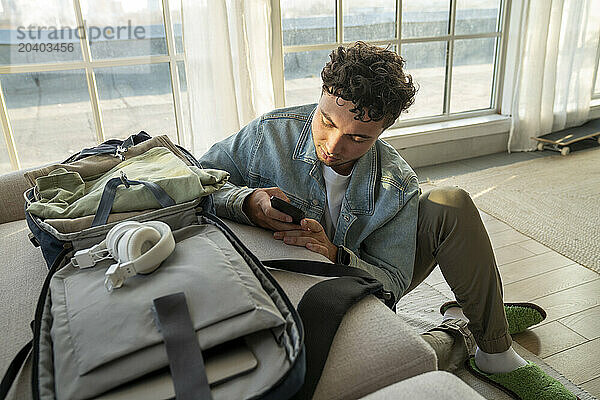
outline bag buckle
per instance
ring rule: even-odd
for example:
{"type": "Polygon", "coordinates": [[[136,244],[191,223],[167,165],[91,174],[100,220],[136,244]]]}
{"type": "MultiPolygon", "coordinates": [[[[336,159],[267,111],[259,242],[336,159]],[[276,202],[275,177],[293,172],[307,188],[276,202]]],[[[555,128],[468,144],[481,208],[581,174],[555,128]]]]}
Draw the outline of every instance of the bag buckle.
{"type": "Polygon", "coordinates": [[[115,152],[114,156],[119,158],[122,161],[126,160],[125,159],[124,152],[125,154],[128,150],[128,148],[121,145],[118,145],[115,151],[115,152]]]}
{"type": "Polygon", "coordinates": [[[35,247],[39,247],[40,245],[39,241],[38,240],[33,234],[34,233],[30,233],[29,232],[28,237],[30,241],[35,247]]]}
{"type": "Polygon", "coordinates": [[[121,170],[120,173],[120,177],[119,177],[123,185],[125,185],[126,188],[129,188],[130,186],[130,184],[126,175],[124,172],[124,171],[121,170]]]}

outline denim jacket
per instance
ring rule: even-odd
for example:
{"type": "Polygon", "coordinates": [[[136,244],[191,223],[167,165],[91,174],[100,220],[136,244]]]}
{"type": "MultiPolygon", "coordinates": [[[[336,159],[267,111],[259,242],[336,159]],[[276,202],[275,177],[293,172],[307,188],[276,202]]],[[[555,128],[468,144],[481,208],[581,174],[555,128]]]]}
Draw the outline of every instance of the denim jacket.
{"type": "MultiPolygon", "coordinates": [[[[357,160],[344,198],[332,243],[345,249],[350,255],[350,266],[364,269],[384,284],[384,289],[393,293],[396,300],[400,298],[411,282],[415,257],[418,208],[418,180],[413,170],[390,145],[378,139],[367,153],[357,160]]],[[[326,206],[326,192],[321,163],[317,157],[312,136],[311,123],[316,104],[275,110],[257,118],[234,135],[214,145],[199,159],[204,168],[224,169],[231,174],[229,183],[213,195],[217,215],[243,223],[253,225],[242,210],[244,200],[255,188],[278,187],[287,195],[291,203],[304,211],[307,218],[312,218],[323,223],[326,206]]]]}

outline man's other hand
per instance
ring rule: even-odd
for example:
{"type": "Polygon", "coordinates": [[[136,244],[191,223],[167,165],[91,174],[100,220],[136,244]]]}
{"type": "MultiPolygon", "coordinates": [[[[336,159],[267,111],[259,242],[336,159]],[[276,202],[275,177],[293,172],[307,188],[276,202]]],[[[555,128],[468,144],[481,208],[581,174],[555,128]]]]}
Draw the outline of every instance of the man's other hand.
{"type": "Polygon", "coordinates": [[[292,217],[276,209],[271,206],[270,197],[274,196],[289,202],[288,198],[282,190],[276,187],[270,188],[262,188],[254,190],[244,201],[243,210],[246,215],[255,225],[275,231],[283,231],[296,229],[300,229],[300,226],[292,223],[292,217]]]}
{"type": "Polygon", "coordinates": [[[305,247],[312,251],[323,255],[333,262],[336,262],[338,247],[331,243],[320,223],[314,219],[304,218],[301,222],[301,230],[284,230],[273,233],[275,239],[283,240],[287,244],[305,247]]]}

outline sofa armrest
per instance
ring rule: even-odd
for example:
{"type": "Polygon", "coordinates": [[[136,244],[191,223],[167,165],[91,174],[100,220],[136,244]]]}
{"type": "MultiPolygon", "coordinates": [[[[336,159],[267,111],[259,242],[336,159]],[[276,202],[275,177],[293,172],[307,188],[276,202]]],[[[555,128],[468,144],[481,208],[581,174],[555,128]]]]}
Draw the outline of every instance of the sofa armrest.
{"type": "Polygon", "coordinates": [[[344,317],[332,344],[320,381],[315,391],[313,399],[356,399],[402,380],[437,369],[437,360],[432,348],[409,326],[397,315],[373,296],[369,296],[352,307],[344,317]]]}
{"type": "MultiPolygon", "coordinates": [[[[367,296],[348,310],[341,323],[335,336],[322,374],[312,399],[356,399],[404,379],[437,369],[437,362],[435,352],[420,336],[417,332],[374,296],[367,296]]],[[[306,289],[326,278],[292,273],[285,271],[271,270],[272,274],[288,295],[292,302],[296,307],[306,289]]]]}
{"type": "Polygon", "coordinates": [[[23,194],[30,186],[23,175],[23,171],[16,171],[6,174],[0,175],[0,224],[14,221],[24,219],[24,205],[25,203],[23,194]]]}
{"type": "Polygon", "coordinates": [[[433,371],[403,381],[387,387],[364,397],[362,400],[396,400],[400,399],[421,400],[437,399],[454,400],[485,400],[482,396],[456,376],[450,373],[443,371],[433,371]]]}

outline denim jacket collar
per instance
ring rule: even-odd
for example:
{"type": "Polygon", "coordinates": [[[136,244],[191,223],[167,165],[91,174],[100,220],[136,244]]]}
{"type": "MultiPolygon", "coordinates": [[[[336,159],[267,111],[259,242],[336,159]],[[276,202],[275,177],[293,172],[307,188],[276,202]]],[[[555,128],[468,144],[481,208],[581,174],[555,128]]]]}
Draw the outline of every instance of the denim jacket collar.
{"type": "Polygon", "coordinates": [[[299,160],[311,165],[315,164],[318,160],[315,147],[312,138],[312,130],[311,126],[313,117],[316,110],[316,106],[311,113],[306,121],[297,141],[293,155],[293,160],[299,160]]]}
{"type": "MultiPolygon", "coordinates": [[[[374,212],[375,192],[378,163],[377,151],[374,144],[362,157],[357,160],[353,170],[352,176],[347,189],[345,198],[348,207],[348,211],[354,214],[372,215],[374,212]]],[[[317,107],[315,107],[308,118],[297,141],[293,155],[293,159],[304,162],[313,166],[309,174],[318,182],[324,191],[325,189],[324,180],[322,174],[322,164],[318,159],[312,136],[312,120],[317,107]]]]}

